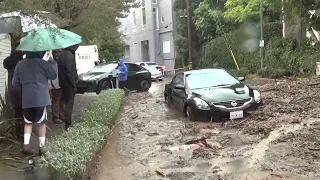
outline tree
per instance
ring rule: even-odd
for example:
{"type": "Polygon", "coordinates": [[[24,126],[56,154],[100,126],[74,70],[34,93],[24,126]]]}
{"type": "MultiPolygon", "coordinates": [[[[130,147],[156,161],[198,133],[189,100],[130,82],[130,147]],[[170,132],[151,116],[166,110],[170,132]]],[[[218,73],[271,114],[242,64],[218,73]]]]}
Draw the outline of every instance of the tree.
{"type": "Polygon", "coordinates": [[[229,20],[224,18],[223,14],[225,9],[224,6],[225,0],[201,0],[200,4],[199,5],[195,10],[194,12],[195,16],[194,15],[194,20],[196,31],[202,43],[206,42],[213,39],[218,36],[224,34],[222,33],[227,33],[233,30],[237,27],[237,24],[229,20]]]}
{"type": "MultiPolygon", "coordinates": [[[[224,13],[225,17],[229,19],[233,20],[237,22],[245,22],[250,20],[253,21],[257,22],[259,21],[260,9],[260,1],[258,0],[226,0],[225,4],[226,10],[224,13]]],[[[264,0],[264,10],[265,20],[271,22],[275,21],[279,21],[281,16],[281,0],[264,0]]]]}
{"type": "MultiPolygon", "coordinates": [[[[130,8],[140,6],[135,0],[63,0],[4,0],[4,2],[0,9],[8,11],[21,10],[32,13],[35,10],[41,10],[46,11],[57,16],[63,23],[59,24],[59,27],[65,29],[70,30],[79,34],[83,37],[84,42],[90,42],[96,44],[100,47],[103,43],[105,49],[109,47],[114,47],[115,45],[122,46],[120,35],[117,30],[118,23],[116,19],[126,17],[130,8]],[[111,37],[114,41],[104,41],[105,36],[111,37]],[[106,44],[107,42],[112,44],[106,44]]],[[[111,52],[115,50],[122,51],[121,47],[110,49],[107,51],[111,52]]],[[[122,54],[119,52],[113,52],[116,54],[122,54]]]]}

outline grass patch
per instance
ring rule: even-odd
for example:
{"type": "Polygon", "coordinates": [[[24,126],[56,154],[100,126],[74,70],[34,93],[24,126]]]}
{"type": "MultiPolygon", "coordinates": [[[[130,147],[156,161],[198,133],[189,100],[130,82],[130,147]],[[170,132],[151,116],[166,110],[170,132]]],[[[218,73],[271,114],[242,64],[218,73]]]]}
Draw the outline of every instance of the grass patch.
{"type": "Polygon", "coordinates": [[[99,154],[105,145],[111,129],[114,124],[119,111],[124,99],[124,94],[123,90],[115,90],[113,89],[102,92],[87,108],[80,123],[76,124],[73,129],[69,132],[59,135],[53,139],[48,144],[46,156],[40,160],[40,165],[48,169],[53,173],[59,176],[64,176],[70,179],[84,179],[88,168],[92,165],[96,155],[99,154]]]}

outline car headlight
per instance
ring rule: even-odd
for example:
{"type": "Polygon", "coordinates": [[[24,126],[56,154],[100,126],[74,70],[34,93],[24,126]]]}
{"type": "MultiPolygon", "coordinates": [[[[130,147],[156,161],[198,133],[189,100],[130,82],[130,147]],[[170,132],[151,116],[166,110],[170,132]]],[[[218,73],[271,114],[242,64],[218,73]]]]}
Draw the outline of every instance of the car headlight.
{"type": "Polygon", "coordinates": [[[253,89],[254,99],[256,103],[260,103],[261,99],[261,96],[259,91],[255,90],[254,91],[253,89]]]}
{"type": "Polygon", "coordinates": [[[203,100],[199,98],[196,97],[192,99],[194,100],[194,101],[197,107],[197,108],[202,109],[208,109],[209,107],[209,105],[203,100]]]}

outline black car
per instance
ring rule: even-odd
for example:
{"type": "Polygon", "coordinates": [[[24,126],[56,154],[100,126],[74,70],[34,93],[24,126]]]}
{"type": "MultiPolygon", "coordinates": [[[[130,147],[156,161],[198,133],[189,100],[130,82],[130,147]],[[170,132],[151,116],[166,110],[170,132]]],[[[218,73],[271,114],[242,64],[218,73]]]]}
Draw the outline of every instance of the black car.
{"type": "Polygon", "coordinates": [[[203,69],[199,70],[194,70],[183,72],[176,74],[170,83],[165,85],[164,97],[166,102],[169,106],[173,105],[192,121],[204,119],[209,119],[214,121],[226,117],[233,119],[243,118],[244,113],[255,110],[262,104],[260,93],[256,90],[252,89],[243,83],[241,82],[245,80],[244,76],[237,78],[228,71],[224,69],[203,69]]]}
{"type": "MultiPolygon", "coordinates": [[[[112,72],[119,67],[117,63],[111,62],[113,63],[105,63],[97,65],[93,69],[88,72],[79,75],[79,80],[77,84],[77,89],[78,93],[82,94],[86,92],[94,92],[98,94],[103,90],[115,87],[115,78],[112,77],[112,72]]],[[[125,63],[127,67],[128,71],[127,77],[126,86],[129,90],[148,91],[151,86],[152,81],[151,80],[151,75],[149,71],[138,65],[133,63],[125,63]]]]}

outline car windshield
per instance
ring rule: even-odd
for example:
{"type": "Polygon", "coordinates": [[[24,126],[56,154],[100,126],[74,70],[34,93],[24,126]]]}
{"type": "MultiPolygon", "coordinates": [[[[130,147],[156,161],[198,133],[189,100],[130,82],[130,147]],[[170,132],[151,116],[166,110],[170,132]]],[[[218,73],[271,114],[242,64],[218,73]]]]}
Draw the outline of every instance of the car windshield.
{"type": "Polygon", "coordinates": [[[214,87],[222,86],[227,85],[231,85],[241,83],[237,79],[227,72],[223,70],[217,69],[218,70],[213,70],[205,72],[200,72],[189,74],[186,75],[186,80],[187,86],[191,89],[198,89],[214,87]]]}
{"type": "Polygon", "coordinates": [[[156,63],[152,62],[148,62],[145,64],[152,65],[158,65],[156,63]]]}
{"type": "Polygon", "coordinates": [[[92,70],[89,71],[91,72],[104,72],[108,73],[110,72],[118,66],[118,64],[112,63],[108,64],[104,64],[95,66],[92,70]]]}

